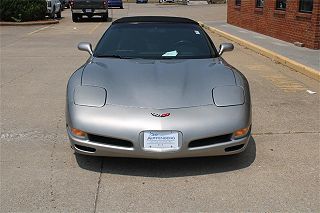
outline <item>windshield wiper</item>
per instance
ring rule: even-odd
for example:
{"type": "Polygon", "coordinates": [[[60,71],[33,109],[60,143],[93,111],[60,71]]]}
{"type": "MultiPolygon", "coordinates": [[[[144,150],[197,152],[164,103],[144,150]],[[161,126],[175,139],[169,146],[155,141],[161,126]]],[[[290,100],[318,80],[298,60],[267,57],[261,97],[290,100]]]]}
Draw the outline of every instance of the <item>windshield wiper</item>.
{"type": "Polygon", "coordinates": [[[132,59],[132,57],[123,56],[117,55],[99,55],[95,57],[111,58],[128,59],[132,59]]]}

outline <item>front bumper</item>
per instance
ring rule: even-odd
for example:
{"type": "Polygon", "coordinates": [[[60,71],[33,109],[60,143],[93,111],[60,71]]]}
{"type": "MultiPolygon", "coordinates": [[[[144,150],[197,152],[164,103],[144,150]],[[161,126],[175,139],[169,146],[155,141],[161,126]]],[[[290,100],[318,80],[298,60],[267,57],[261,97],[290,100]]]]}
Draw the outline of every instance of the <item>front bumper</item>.
{"type": "Polygon", "coordinates": [[[126,147],[115,146],[98,143],[92,141],[80,139],[72,135],[68,129],[68,134],[71,144],[71,146],[77,153],[87,155],[98,156],[121,157],[143,158],[160,159],[180,158],[193,157],[212,156],[227,155],[236,154],[241,152],[245,150],[250,138],[250,134],[243,138],[222,143],[199,147],[193,148],[188,148],[187,143],[183,143],[181,147],[178,150],[161,152],[157,151],[150,151],[143,149],[140,142],[135,143],[135,146],[130,148],[126,147]],[[89,147],[90,151],[87,151],[89,147]]]}
{"type": "Polygon", "coordinates": [[[67,130],[71,145],[74,150],[81,154],[100,156],[122,157],[149,158],[161,159],[208,156],[226,155],[239,153],[244,151],[250,138],[250,130],[246,137],[239,139],[230,139],[217,143],[194,147],[192,147],[188,144],[194,141],[218,136],[231,134],[236,131],[251,125],[251,111],[250,104],[230,107],[216,107],[213,105],[180,109],[161,110],[145,109],[107,105],[101,108],[78,106],[72,104],[69,110],[67,106],[67,130]],[[179,136],[180,144],[179,149],[172,151],[162,151],[164,152],[145,150],[143,147],[143,132],[148,130],[157,131],[171,130],[179,132],[179,136]],[[126,147],[106,144],[87,139],[79,139],[70,133],[70,127],[79,129],[90,134],[128,141],[132,143],[132,147],[126,147]],[[163,113],[168,111],[172,114],[168,117],[164,118],[152,117],[151,112],[163,113]]]}

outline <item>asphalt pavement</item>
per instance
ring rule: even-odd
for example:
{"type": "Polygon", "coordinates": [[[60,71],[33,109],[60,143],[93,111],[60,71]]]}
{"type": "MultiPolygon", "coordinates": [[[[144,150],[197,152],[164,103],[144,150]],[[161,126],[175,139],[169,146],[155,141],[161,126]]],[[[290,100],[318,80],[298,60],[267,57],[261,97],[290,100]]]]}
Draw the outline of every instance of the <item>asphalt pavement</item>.
{"type": "MultiPolygon", "coordinates": [[[[72,23],[70,11],[66,9],[59,24],[46,26],[0,27],[1,99],[0,169],[1,179],[1,212],[176,212],[238,212],[242,211],[261,212],[320,212],[319,189],[319,119],[320,91],[319,82],[311,79],[252,51],[236,44],[234,51],[224,53],[224,58],[246,76],[250,84],[253,110],[253,135],[246,151],[238,155],[218,157],[162,160],[154,160],[81,156],[75,155],[70,148],[65,129],[64,107],[67,80],[74,71],[83,64],[88,57],[87,53],[78,51],[75,46],[81,41],[87,41],[95,45],[111,22],[102,22],[98,19],[76,23],[72,23]]],[[[138,15],[162,15],[185,16],[201,22],[226,20],[226,7],[222,5],[203,5],[187,6],[147,4],[125,4],[125,10],[115,9],[109,12],[113,19],[125,16],[138,15]]],[[[209,32],[216,46],[227,40],[209,32]]]]}

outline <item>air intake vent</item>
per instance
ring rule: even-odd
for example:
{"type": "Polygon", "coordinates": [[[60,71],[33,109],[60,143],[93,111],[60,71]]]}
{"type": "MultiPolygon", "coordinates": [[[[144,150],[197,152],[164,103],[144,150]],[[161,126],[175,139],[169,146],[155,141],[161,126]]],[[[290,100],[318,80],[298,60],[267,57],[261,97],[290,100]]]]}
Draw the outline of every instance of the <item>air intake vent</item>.
{"type": "Polygon", "coordinates": [[[75,147],[80,150],[83,151],[90,152],[94,153],[96,150],[96,149],[89,147],[79,145],[75,144],[75,147]]]}
{"type": "Polygon", "coordinates": [[[239,150],[244,147],[244,144],[240,144],[242,145],[238,145],[226,148],[225,149],[226,152],[236,151],[239,150]]]}
{"type": "Polygon", "coordinates": [[[223,135],[214,137],[206,138],[198,140],[193,141],[189,143],[189,148],[192,148],[206,146],[221,143],[227,142],[231,140],[232,133],[227,135],[223,135]]]}
{"type": "Polygon", "coordinates": [[[134,146],[133,145],[132,142],[124,140],[118,139],[107,137],[99,136],[91,134],[88,134],[88,139],[93,142],[109,145],[123,147],[129,148],[134,146]]]}

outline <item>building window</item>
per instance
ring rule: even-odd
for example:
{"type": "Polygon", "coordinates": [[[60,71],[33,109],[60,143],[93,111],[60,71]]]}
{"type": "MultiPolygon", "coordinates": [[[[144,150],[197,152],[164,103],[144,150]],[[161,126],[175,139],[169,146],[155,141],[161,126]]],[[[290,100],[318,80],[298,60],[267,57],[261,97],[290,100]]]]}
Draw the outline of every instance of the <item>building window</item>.
{"type": "Polygon", "coordinates": [[[237,6],[241,6],[241,0],[235,0],[235,5],[237,6]]]}
{"type": "Polygon", "coordinates": [[[256,7],[259,8],[263,8],[264,4],[264,0],[256,0],[256,7]]]}
{"type": "Polygon", "coordinates": [[[286,10],[286,0],[276,0],[276,9],[281,10],[286,10]]]}
{"type": "Polygon", "coordinates": [[[313,9],[313,0],[300,0],[299,10],[300,12],[304,12],[311,13],[313,9]]]}

